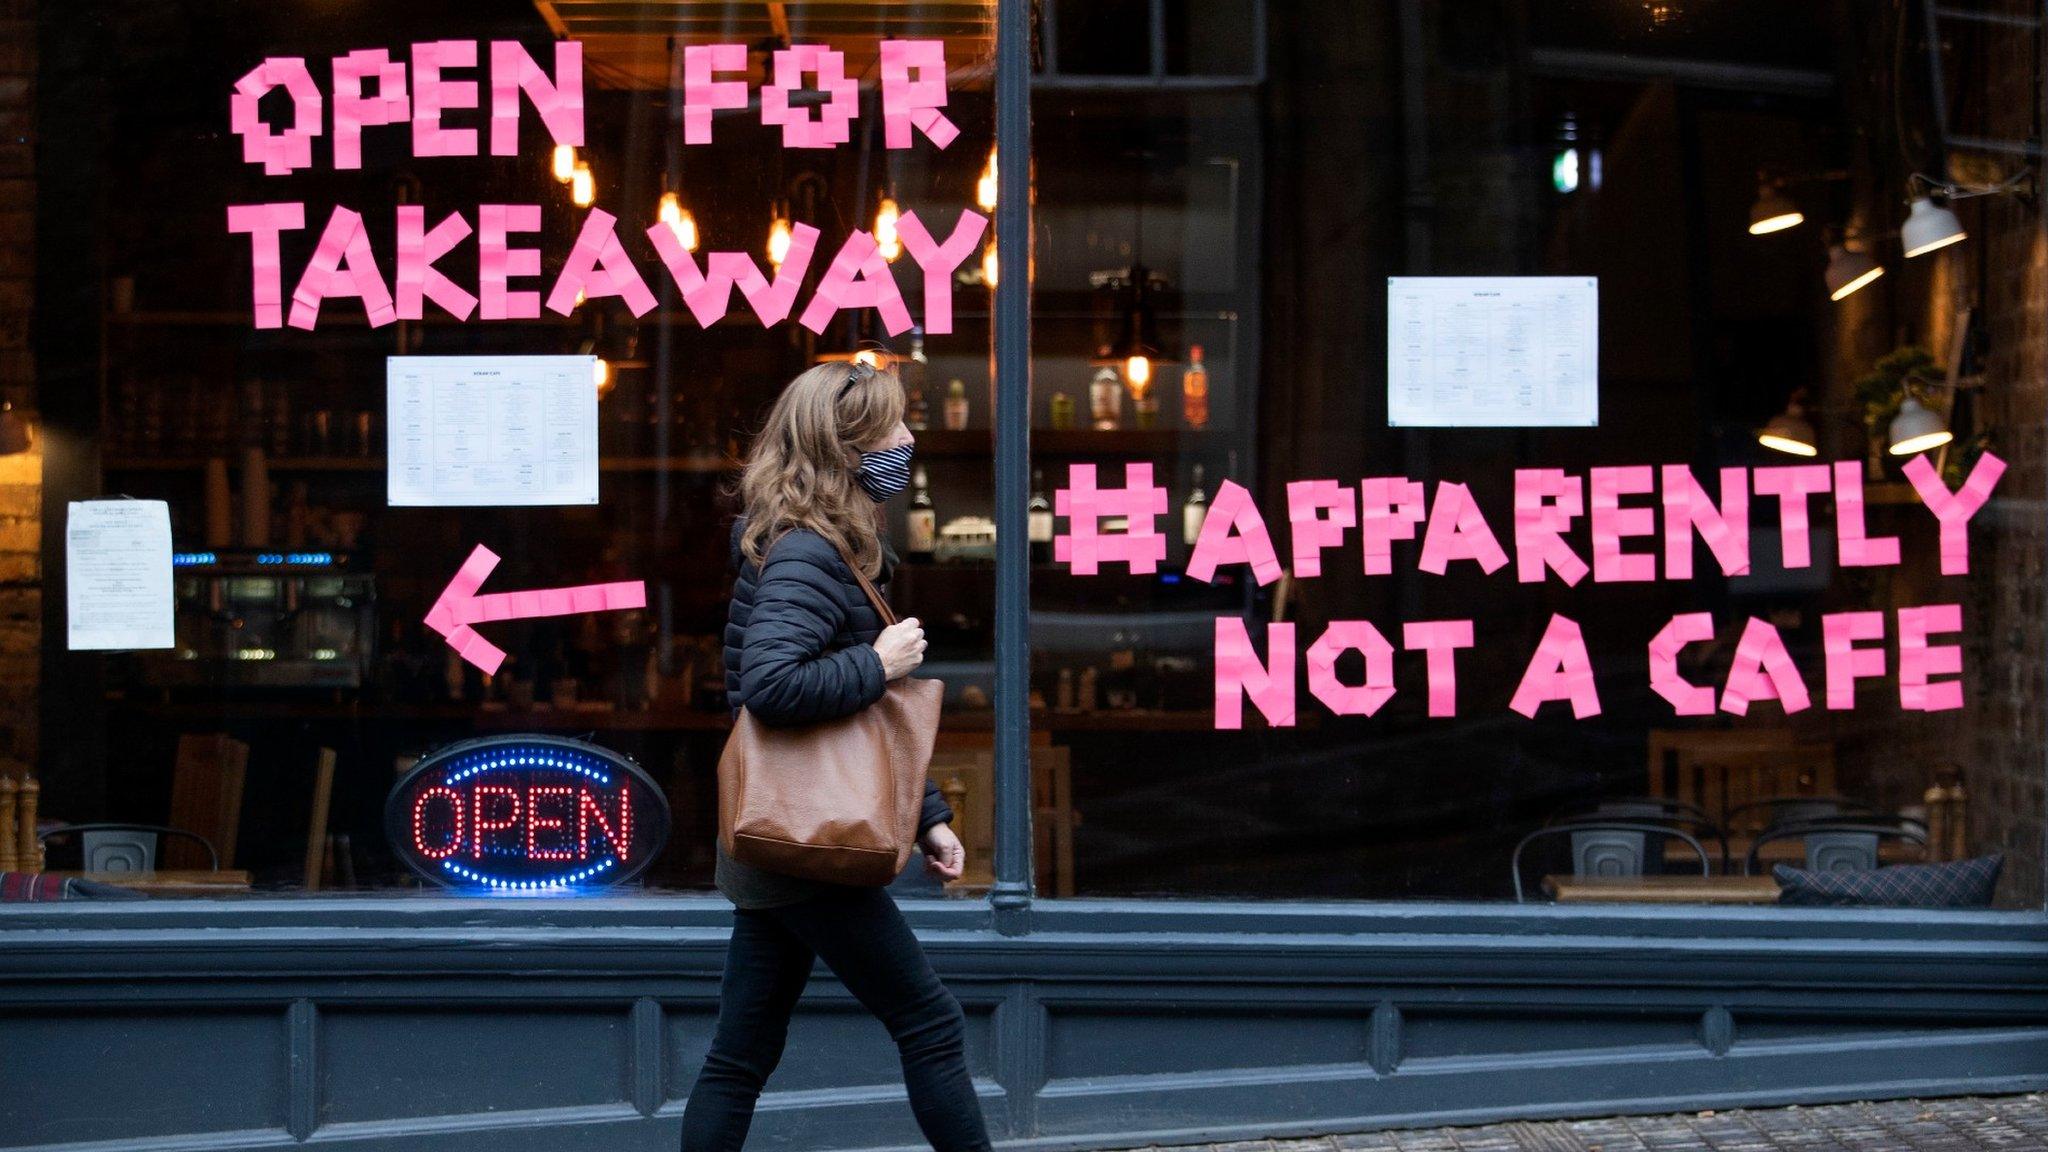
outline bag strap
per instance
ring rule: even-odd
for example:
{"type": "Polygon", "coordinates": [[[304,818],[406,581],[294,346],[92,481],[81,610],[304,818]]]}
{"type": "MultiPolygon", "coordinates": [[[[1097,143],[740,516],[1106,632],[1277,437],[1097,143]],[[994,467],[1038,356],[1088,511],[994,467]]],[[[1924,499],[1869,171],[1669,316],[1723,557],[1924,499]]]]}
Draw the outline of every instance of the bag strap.
{"type": "Polygon", "coordinates": [[[843,547],[834,544],[841,557],[855,576],[870,602],[881,618],[885,628],[898,623],[898,618],[891,608],[881,596],[869,578],[843,547]]]}

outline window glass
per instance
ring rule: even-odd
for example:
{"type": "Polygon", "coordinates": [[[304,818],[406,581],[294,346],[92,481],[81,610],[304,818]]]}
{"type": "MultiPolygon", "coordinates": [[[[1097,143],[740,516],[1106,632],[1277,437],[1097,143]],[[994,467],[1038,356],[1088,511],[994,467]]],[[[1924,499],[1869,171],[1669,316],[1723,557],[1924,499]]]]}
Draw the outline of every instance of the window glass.
{"type": "Polygon", "coordinates": [[[402,857],[452,858],[480,876],[556,879],[596,864],[609,830],[637,889],[710,888],[719,754],[728,726],[722,657],[736,469],[778,389],[807,366],[871,350],[908,388],[922,508],[907,494],[889,505],[890,537],[904,558],[891,597],[928,626],[927,669],[951,689],[937,772],[985,805],[988,770],[990,323],[982,236],[950,267],[902,239],[916,219],[941,243],[972,215],[992,162],[993,5],[898,3],[867,13],[784,6],[526,3],[220,4],[188,2],[46,9],[39,89],[49,130],[33,170],[44,313],[32,405],[33,451],[4,458],[11,531],[26,532],[10,582],[41,576],[42,669],[9,689],[16,780],[33,777],[45,867],[168,894],[430,891],[402,857]],[[67,651],[65,532],[70,501],[164,501],[176,558],[171,646],[147,651],[67,651]],[[517,734],[581,739],[633,761],[463,779],[460,763],[386,807],[409,765],[466,740],[517,734]],[[387,373],[452,357],[579,357],[583,379],[492,390],[490,375],[540,370],[493,360],[460,385],[422,384],[387,406],[387,373]],[[476,595],[595,587],[596,593],[495,601],[489,620],[433,615],[465,578],[476,595]],[[901,321],[850,285],[877,238],[901,321]],[[751,263],[761,292],[693,292],[685,277],[751,263]],[[572,771],[634,791],[584,803],[572,771]],[[557,502],[515,507],[507,495],[540,488],[557,502]],[[932,581],[934,552],[957,564],[958,579],[932,581]],[[665,804],[671,832],[654,853],[655,812],[665,804]],[[778,304],[765,279],[779,273],[796,289],[778,304]],[[398,500],[400,484],[431,490],[429,502],[398,500]],[[575,413],[595,393],[595,434],[575,413]],[[921,554],[909,520],[929,517],[921,554]]]}
{"type": "MultiPolygon", "coordinates": [[[[1054,515],[1030,586],[1037,891],[1050,896],[1819,902],[1890,898],[1921,908],[1959,902],[2040,907],[2043,474],[2038,466],[2043,296],[2026,275],[2044,248],[2040,218],[2009,193],[2027,174],[2036,73],[2029,39],[1957,22],[1932,55],[1920,20],[1859,21],[1825,6],[1674,4],[1317,6],[1265,14],[1265,79],[1234,86],[1164,80],[1141,94],[1071,76],[1035,95],[1036,242],[1033,469],[1054,515]],[[1939,874],[1869,870],[1924,861],[1939,874]]],[[[1168,5],[1192,45],[1206,9],[1168,5]]]]}

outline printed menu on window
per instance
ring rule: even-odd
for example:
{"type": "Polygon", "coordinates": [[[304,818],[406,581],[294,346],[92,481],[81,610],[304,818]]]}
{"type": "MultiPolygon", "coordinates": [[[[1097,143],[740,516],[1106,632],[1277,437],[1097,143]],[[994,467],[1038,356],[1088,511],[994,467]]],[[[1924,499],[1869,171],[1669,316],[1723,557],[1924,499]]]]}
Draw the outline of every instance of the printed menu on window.
{"type": "Polygon", "coordinates": [[[587,355],[561,356],[395,356],[388,358],[388,503],[393,506],[487,506],[596,504],[599,500],[596,359],[587,355]]]}
{"type": "Polygon", "coordinates": [[[67,647],[72,650],[161,649],[175,646],[172,568],[172,537],[168,505],[165,501],[120,499],[69,502],[66,530],[67,647]]]}
{"type": "Polygon", "coordinates": [[[1597,426],[1597,279],[1590,277],[1390,277],[1388,281],[1388,420],[1393,427],[1527,426],[1597,426]]]}

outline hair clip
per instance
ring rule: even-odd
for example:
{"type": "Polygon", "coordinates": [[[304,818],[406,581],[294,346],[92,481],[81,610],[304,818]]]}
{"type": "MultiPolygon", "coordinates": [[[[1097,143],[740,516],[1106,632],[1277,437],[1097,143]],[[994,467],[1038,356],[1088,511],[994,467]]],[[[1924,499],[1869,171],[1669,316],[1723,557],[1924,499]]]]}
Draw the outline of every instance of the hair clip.
{"type": "Polygon", "coordinates": [[[874,371],[873,366],[863,361],[855,360],[850,362],[848,377],[837,395],[841,400],[856,383],[865,378],[871,377],[874,371]]]}

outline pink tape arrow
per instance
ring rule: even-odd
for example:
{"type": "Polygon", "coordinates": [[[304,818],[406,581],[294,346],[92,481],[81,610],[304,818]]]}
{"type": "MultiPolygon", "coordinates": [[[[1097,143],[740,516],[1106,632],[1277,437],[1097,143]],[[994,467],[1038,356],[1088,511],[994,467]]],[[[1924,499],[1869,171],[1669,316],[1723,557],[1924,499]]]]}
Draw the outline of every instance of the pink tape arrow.
{"type": "Polygon", "coordinates": [[[644,581],[629,581],[481,595],[479,589],[501,558],[483,545],[478,545],[448,584],[425,617],[425,623],[439,633],[460,656],[489,674],[495,674],[507,655],[476,632],[471,625],[484,622],[640,608],[647,606],[644,581]]]}

